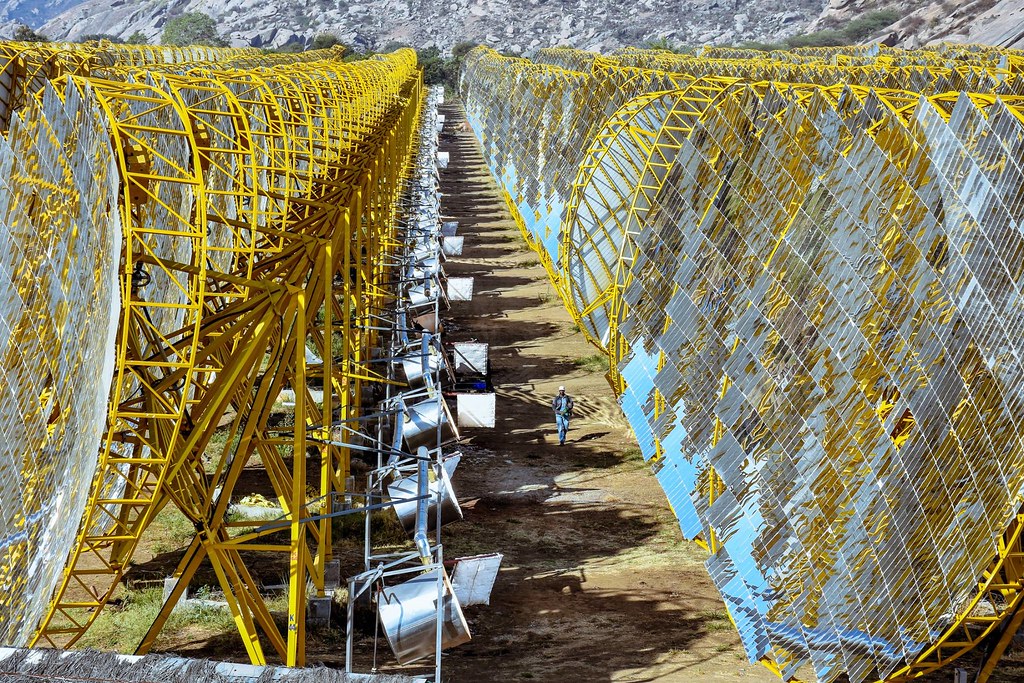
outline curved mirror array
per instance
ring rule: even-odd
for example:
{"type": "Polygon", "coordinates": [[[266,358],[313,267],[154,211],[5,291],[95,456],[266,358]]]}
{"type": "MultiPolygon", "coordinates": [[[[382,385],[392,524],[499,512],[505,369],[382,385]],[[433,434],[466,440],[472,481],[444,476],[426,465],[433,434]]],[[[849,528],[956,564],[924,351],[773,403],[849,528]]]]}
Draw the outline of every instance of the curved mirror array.
{"type": "Polygon", "coordinates": [[[911,52],[872,46],[773,52],[708,49],[689,55],[631,49],[608,58],[570,50],[543,51],[533,63],[478,49],[469,55],[461,81],[471,122],[514,213],[584,333],[609,355],[609,377],[643,452],[687,535],[710,550],[706,564],[751,659],[763,661],[785,679],[865,681],[919,675],[958,657],[995,630],[1020,605],[1019,520],[1024,467],[1021,431],[1022,277],[1024,273],[1024,173],[1020,162],[1024,125],[1018,52],[958,46],[911,52]],[[545,142],[556,134],[552,112],[587,141],[584,152],[567,156],[545,142]],[[597,93],[609,107],[596,106],[581,92],[597,93]],[[548,215],[543,230],[529,216],[548,215]],[[560,201],[534,193],[538,185],[560,201]]]}

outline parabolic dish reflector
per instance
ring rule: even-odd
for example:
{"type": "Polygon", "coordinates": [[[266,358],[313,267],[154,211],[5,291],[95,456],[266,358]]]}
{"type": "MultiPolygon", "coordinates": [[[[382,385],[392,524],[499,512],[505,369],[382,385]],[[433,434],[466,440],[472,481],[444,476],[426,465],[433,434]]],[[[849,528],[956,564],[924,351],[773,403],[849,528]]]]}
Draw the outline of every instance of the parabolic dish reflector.
{"type": "Polygon", "coordinates": [[[633,50],[608,58],[567,50],[541,51],[535,62],[503,58],[484,48],[470,54],[461,80],[470,120],[525,237],[536,248],[581,330],[610,356],[609,379],[686,536],[706,544],[708,572],[721,593],[750,659],[763,661],[786,679],[832,681],[845,673],[854,682],[923,674],[963,654],[1007,620],[1021,604],[1018,525],[1024,482],[1024,455],[1020,433],[1024,187],[1022,83],[1004,70],[1017,53],[952,47],[916,52],[871,46],[772,53],[707,49],[692,55],[633,50]],[[553,153],[551,110],[563,126],[586,132],[585,154],[553,153]],[[531,219],[562,203],[565,209],[540,227],[531,219]],[[590,102],[584,91],[618,104],[611,112],[590,102]],[[536,185],[554,190],[554,199],[531,190],[536,185]]]}
{"type": "MultiPolygon", "coordinates": [[[[158,511],[170,503],[191,521],[205,553],[217,554],[222,565],[242,564],[240,555],[224,549],[227,505],[239,472],[255,449],[264,447],[272,398],[305,382],[307,365],[349,377],[358,354],[347,351],[331,364],[305,346],[346,334],[346,349],[369,348],[372,335],[350,323],[363,307],[377,307],[384,269],[340,267],[350,257],[376,263],[396,226],[400,183],[382,180],[403,177],[423,85],[412,49],[343,64],[344,47],[275,56],[250,49],[113,45],[105,42],[85,45],[0,43],[0,468],[0,644],[70,646],[80,638],[121,585],[140,539],[158,511]],[[329,296],[347,297],[364,282],[373,292],[337,316],[316,316],[329,296]],[[210,446],[217,427],[232,434],[221,447],[210,446]]],[[[301,666],[305,644],[293,635],[287,644],[268,618],[259,622],[282,661],[301,666]]],[[[257,595],[243,602],[249,616],[238,621],[251,661],[265,661],[250,612],[266,609],[257,595]]],[[[294,540],[295,585],[305,587],[308,527],[302,525],[294,540]]],[[[363,378],[340,393],[341,410],[356,410],[363,378]]],[[[286,492],[276,478],[278,499],[290,498],[289,514],[302,515],[303,492],[286,492]]],[[[289,602],[289,619],[305,623],[305,600],[289,602]]],[[[321,423],[330,422],[332,393],[320,401],[321,423]]],[[[285,451],[271,446],[262,452],[276,466],[285,451]]],[[[346,478],[348,456],[338,459],[334,478],[346,478]]],[[[333,446],[322,446],[328,462],[341,453],[333,446]]],[[[297,428],[294,444],[304,449],[305,431],[297,428]]],[[[164,620],[158,619],[144,649],[154,640],[164,620]]],[[[301,390],[296,405],[314,404],[301,390]]],[[[224,592],[245,590],[236,580],[224,592]]],[[[325,498],[336,486],[324,479],[325,498]]],[[[237,568],[218,576],[241,576],[237,568]]]]}
{"type": "Polygon", "coordinates": [[[26,644],[45,613],[76,536],[94,478],[107,415],[120,299],[116,282],[122,236],[116,210],[118,178],[107,131],[73,86],[62,101],[48,85],[39,106],[27,111],[28,118],[15,117],[6,139],[0,141],[0,372],[0,509],[2,513],[0,580],[0,642],[26,644]],[[64,209],[69,205],[81,208],[72,212],[64,209]]]}

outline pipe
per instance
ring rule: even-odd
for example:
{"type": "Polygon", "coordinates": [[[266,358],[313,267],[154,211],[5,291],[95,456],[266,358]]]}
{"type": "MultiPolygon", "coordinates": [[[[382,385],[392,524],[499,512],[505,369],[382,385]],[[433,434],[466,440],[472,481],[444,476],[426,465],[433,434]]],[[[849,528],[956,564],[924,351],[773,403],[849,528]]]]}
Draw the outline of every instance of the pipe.
{"type": "Polygon", "coordinates": [[[417,503],[414,542],[424,564],[429,565],[432,559],[428,537],[429,489],[429,460],[428,451],[425,446],[421,446],[417,449],[418,461],[417,503]]]}
{"type": "Polygon", "coordinates": [[[429,332],[424,332],[421,337],[421,371],[423,377],[431,373],[430,362],[430,347],[432,336],[429,332]]]}

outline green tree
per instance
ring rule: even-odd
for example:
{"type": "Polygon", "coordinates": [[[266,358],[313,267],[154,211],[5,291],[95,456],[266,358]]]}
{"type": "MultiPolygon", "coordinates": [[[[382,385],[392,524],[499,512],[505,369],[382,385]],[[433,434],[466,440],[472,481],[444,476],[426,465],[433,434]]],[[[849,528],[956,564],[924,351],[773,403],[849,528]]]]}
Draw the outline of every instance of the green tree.
{"type": "Polygon", "coordinates": [[[21,24],[15,29],[13,37],[15,41],[24,42],[35,42],[40,43],[49,42],[49,39],[45,36],[35,31],[28,26],[23,24],[21,24]]]}
{"type": "Polygon", "coordinates": [[[441,57],[439,50],[434,46],[429,48],[417,51],[417,60],[423,71],[423,80],[426,85],[432,85],[445,82],[448,71],[448,65],[445,60],[441,57]]]}
{"type": "Polygon", "coordinates": [[[311,49],[315,50],[326,49],[340,45],[344,46],[342,42],[334,33],[317,33],[312,42],[311,49]]]}
{"type": "Polygon", "coordinates": [[[164,29],[161,39],[162,44],[175,46],[198,45],[221,47],[227,46],[227,42],[217,33],[216,23],[212,17],[200,12],[189,12],[169,20],[164,29]]]}
{"type": "Polygon", "coordinates": [[[140,31],[135,31],[124,41],[128,44],[135,45],[144,45],[148,44],[148,40],[146,36],[140,31]]]}
{"type": "Polygon", "coordinates": [[[459,89],[459,80],[463,65],[467,54],[480,44],[470,41],[462,41],[453,45],[452,54],[446,65],[445,84],[447,92],[457,93],[459,89]]]}
{"type": "MultiPolygon", "coordinates": [[[[447,59],[441,56],[439,49],[435,47],[417,50],[417,61],[423,72],[424,83],[427,85],[444,84],[449,91],[453,92],[457,91],[460,72],[465,57],[473,48],[477,47],[477,43],[465,41],[456,44],[452,50],[452,56],[447,59]]],[[[385,47],[384,52],[388,52],[405,46],[395,42],[385,47]]]]}
{"type": "Polygon", "coordinates": [[[457,61],[461,66],[461,63],[469,52],[479,45],[477,43],[470,41],[462,41],[455,44],[452,49],[452,59],[457,61]]]}

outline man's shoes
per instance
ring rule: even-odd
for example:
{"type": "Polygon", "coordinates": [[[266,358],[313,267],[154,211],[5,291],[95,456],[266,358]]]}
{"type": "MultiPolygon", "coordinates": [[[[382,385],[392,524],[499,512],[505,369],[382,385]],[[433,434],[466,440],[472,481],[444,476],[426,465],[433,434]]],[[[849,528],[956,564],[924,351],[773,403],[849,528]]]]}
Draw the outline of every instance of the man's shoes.
{"type": "Polygon", "coordinates": [[[559,444],[560,446],[564,446],[565,444],[565,442],[564,441],[560,441],[559,444]]]}

